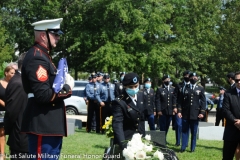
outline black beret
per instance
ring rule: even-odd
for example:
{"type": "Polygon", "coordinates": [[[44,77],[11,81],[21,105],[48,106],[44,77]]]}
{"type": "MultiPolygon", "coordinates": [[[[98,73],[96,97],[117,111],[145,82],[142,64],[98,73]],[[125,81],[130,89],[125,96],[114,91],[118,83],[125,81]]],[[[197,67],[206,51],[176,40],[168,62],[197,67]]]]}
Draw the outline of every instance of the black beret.
{"type": "Polygon", "coordinates": [[[97,74],[93,72],[91,75],[92,78],[96,78],[97,76],[97,74]]]}
{"type": "Polygon", "coordinates": [[[135,73],[129,73],[125,75],[123,80],[122,83],[124,86],[133,85],[138,83],[139,81],[139,76],[135,73]]]}
{"type": "Polygon", "coordinates": [[[125,75],[125,72],[121,72],[120,74],[120,78],[122,75],[125,75]]]}
{"type": "Polygon", "coordinates": [[[186,75],[191,73],[189,72],[191,71],[187,70],[183,72],[183,76],[187,76],[186,75]]]}
{"type": "Polygon", "coordinates": [[[149,82],[147,81],[151,82],[151,79],[150,78],[146,78],[144,81],[144,83],[149,82]]]}
{"type": "Polygon", "coordinates": [[[105,79],[110,78],[110,76],[107,72],[103,77],[105,79]]]}
{"type": "Polygon", "coordinates": [[[168,78],[170,78],[170,76],[168,75],[166,75],[162,77],[162,81],[163,81],[168,78]]]}
{"type": "Polygon", "coordinates": [[[235,73],[231,72],[227,74],[226,77],[234,79],[235,77],[235,73]]]}
{"type": "Polygon", "coordinates": [[[189,74],[189,78],[195,76],[196,76],[198,75],[194,72],[192,72],[189,74]]]}
{"type": "Polygon", "coordinates": [[[92,80],[92,77],[90,76],[89,75],[88,80],[92,80]]]}
{"type": "Polygon", "coordinates": [[[219,90],[225,90],[226,92],[226,90],[223,86],[219,86],[219,90]]]}

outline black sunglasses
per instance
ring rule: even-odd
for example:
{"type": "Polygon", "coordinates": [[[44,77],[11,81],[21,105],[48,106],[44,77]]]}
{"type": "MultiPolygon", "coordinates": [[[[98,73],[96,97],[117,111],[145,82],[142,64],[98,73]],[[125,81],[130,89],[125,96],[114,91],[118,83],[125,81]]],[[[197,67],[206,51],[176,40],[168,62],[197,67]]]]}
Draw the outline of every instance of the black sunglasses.
{"type": "Polygon", "coordinates": [[[235,81],[237,84],[240,80],[240,79],[235,79],[235,81]]]}

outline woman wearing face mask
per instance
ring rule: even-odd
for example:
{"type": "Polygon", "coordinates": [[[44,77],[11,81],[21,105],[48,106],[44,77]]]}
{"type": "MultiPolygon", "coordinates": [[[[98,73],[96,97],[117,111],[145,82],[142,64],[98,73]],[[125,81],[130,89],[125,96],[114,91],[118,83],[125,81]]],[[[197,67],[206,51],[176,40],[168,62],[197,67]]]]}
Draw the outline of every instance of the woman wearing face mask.
{"type": "MultiPolygon", "coordinates": [[[[167,136],[168,131],[172,118],[172,116],[176,114],[174,113],[177,113],[176,102],[176,97],[174,93],[174,87],[170,86],[170,77],[169,75],[165,75],[164,77],[163,75],[162,81],[163,85],[162,86],[157,88],[155,99],[156,101],[156,109],[159,116],[159,119],[160,131],[165,131],[165,134],[167,138],[167,136]]],[[[166,142],[167,144],[167,141],[166,142]]]]}
{"type": "Polygon", "coordinates": [[[155,100],[155,95],[154,91],[151,87],[151,80],[150,78],[146,78],[144,81],[144,87],[143,91],[144,95],[144,99],[146,106],[145,104],[146,110],[146,118],[147,118],[150,130],[155,130],[155,125],[154,116],[156,115],[155,100]]]}
{"type": "Polygon", "coordinates": [[[122,154],[122,150],[127,146],[127,141],[125,140],[130,140],[135,133],[139,133],[145,136],[145,119],[144,112],[145,114],[144,107],[144,99],[143,92],[139,90],[139,78],[137,74],[135,73],[129,73],[124,76],[122,83],[124,87],[124,89],[123,93],[114,100],[112,104],[113,112],[113,124],[114,138],[114,154],[122,154]]]}

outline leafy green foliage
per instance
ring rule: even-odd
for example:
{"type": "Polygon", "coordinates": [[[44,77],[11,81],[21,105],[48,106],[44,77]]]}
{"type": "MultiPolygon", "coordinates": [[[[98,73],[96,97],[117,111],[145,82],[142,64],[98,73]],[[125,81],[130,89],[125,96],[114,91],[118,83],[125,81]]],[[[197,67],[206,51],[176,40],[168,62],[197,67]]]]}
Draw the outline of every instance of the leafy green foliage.
{"type": "Polygon", "coordinates": [[[124,71],[128,72],[132,71],[142,75],[142,79],[149,77],[154,78],[155,87],[159,79],[165,74],[169,74],[174,82],[179,82],[182,72],[187,69],[197,72],[200,76],[202,85],[210,78],[220,85],[226,83],[225,76],[227,72],[239,70],[239,30],[240,22],[239,11],[240,1],[230,1],[223,7],[221,1],[197,0],[147,0],[149,1],[137,0],[128,1],[120,0],[54,0],[50,1],[44,0],[28,0],[22,1],[14,0],[0,1],[1,8],[0,15],[4,28],[0,30],[0,45],[4,47],[0,51],[1,60],[4,61],[11,59],[15,59],[13,51],[8,50],[18,44],[14,51],[25,52],[34,43],[33,36],[33,30],[31,23],[44,19],[48,19],[64,17],[61,27],[65,34],[61,38],[53,53],[54,61],[57,62],[61,56],[67,57],[68,61],[69,67],[75,71],[75,78],[77,78],[77,72],[85,72],[102,71],[111,73],[124,71]],[[6,53],[9,52],[10,58],[6,53]]]}

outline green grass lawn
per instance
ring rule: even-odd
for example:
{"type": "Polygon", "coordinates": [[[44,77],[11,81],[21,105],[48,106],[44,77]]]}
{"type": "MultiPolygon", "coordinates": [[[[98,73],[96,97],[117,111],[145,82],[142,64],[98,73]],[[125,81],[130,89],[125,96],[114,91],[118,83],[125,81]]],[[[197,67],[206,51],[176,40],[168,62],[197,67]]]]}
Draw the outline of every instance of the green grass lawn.
{"type": "MultiPolygon", "coordinates": [[[[105,148],[109,146],[111,140],[104,135],[101,135],[93,133],[89,134],[90,133],[86,133],[85,128],[81,130],[76,130],[75,134],[64,138],[62,151],[62,155],[80,155],[81,159],[92,160],[97,159],[101,159],[102,156],[105,148]]],[[[171,144],[167,146],[174,150],[179,158],[181,160],[218,160],[222,159],[222,151],[223,141],[197,140],[197,145],[196,149],[194,153],[189,152],[190,148],[188,147],[186,151],[187,152],[182,153],[178,152],[180,151],[180,146],[178,147],[175,146],[175,132],[171,130],[169,130],[167,141],[171,144]]],[[[71,160],[71,158],[67,158],[62,156],[61,160],[62,159],[71,160]]],[[[190,142],[189,145],[190,147],[190,142]]]]}
{"type": "MultiPolygon", "coordinates": [[[[111,140],[104,135],[93,133],[86,133],[85,128],[84,128],[80,130],[76,130],[74,135],[71,135],[63,139],[63,143],[60,160],[76,160],[80,159],[85,160],[98,160],[102,159],[103,153],[105,148],[109,146],[111,140]]],[[[174,146],[175,142],[175,132],[170,129],[168,135],[167,140],[170,144],[167,146],[172,149],[176,152],[176,153],[180,160],[218,160],[222,159],[222,151],[223,141],[197,140],[197,145],[196,149],[194,153],[189,152],[190,148],[188,147],[184,153],[180,153],[180,146],[178,147],[174,146]]],[[[9,154],[8,148],[6,145],[6,153],[9,154]]],[[[190,147],[190,142],[189,145],[190,147]]]]}

